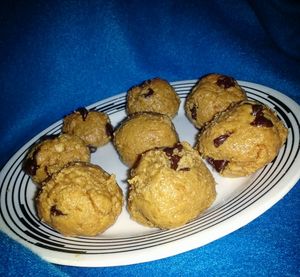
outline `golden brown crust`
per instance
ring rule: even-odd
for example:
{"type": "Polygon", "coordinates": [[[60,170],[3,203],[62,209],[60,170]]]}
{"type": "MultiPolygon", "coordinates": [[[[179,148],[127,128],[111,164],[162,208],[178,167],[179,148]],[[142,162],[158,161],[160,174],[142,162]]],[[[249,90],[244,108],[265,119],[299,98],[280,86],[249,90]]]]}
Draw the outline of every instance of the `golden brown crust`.
{"type": "Polygon", "coordinates": [[[223,75],[217,74],[208,74],[200,79],[186,99],[185,106],[186,115],[197,128],[201,128],[214,117],[217,113],[222,111],[226,109],[230,104],[241,101],[246,99],[246,95],[242,88],[238,84],[235,79],[231,77],[223,75]]]}
{"type": "Polygon", "coordinates": [[[69,115],[64,118],[62,132],[80,137],[88,146],[97,148],[106,144],[111,140],[112,136],[110,119],[109,119],[108,115],[102,112],[94,111],[86,111],[86,113],[80,112],[81,111],[76,111],[69,115]]]}
{"type": "Polygon", "coordinates": [[[172,122],[168,116],[151,112],[144,112],[142,113],[136,113],[128,117],[117,129],[114,134],[114,144],[123,162],[129,166],[132,166],[135,162],[139,154],[143,153],[143,152],[156,147],[169,146],[173,146],[178,140],[178,136],[172,122]]]}
{"type": "Polygon", "coordinates": [[[39,217],[48,224],[61,233],[68,236],[94,236],[103,232],[114,223],[121,212],[123,201],[122,191],[116,183],[114,175],[110,175],[98,166],[87,163],[82,163],[78,162],[69,164],[60,171],[52,176],[52,178],[45,182],[36,200],[36,203],[39,217]]]}
{"type": "Polygon", "coordinates": [[[216,197],[215,184],[213,177],[210,172],[202,161],[199,154],[186,142],[176,144],[173,148],[152,149],[146,152],[142,155],[137,167],[131,170],[131,177],[128,181],[130,185],[129,190],[128,209],[132,219],[146,226],[168,229],[181,226],[194,219],[201,213],[210,206],[216,197]]]}
{"type": "Polygon", "coordinates": [[[29,173],[27,169],[27,174],[31,175],[32,179],[36,184],[40,184],[54,173],[58,171],[67,164],[74,161],[83,161],[85,162],[90,161],[90,152],[88,148],[82,140],[78,137],[66,134],[62,134],[56,137],[46,138],[33,146],[30,150],[25,159],[24,164],[25,170],[32,166],[33,171],[32,169],[29,173]]]}
{"type": "Polygon", "coordinates": [[[232,177],[245,176],[253,173],[273,160],[277,156],[278,152],[285,141],[287,136],[287,130],[272,110],[260,103],[252,101],[244,101],[233,105],[227,110],[221,113],[203,129],[198,138],[197,148],[204,158],[207,158],[213,165],[215,161],[227,161],[226,166],[218,170],[223,176],[232,177]]]}
{"type": "Polygon", "coordinates": [[[137,112],[155,112],[168,115],[172,118],[177,114],[180,104],[180,100],[176,92],[172,86],[165,80],[158,78],[153,78],[155,79],[148,80],[137,86],[132,87],[127,94],[127,104],[126,108],[129,115],[137,112]]]}

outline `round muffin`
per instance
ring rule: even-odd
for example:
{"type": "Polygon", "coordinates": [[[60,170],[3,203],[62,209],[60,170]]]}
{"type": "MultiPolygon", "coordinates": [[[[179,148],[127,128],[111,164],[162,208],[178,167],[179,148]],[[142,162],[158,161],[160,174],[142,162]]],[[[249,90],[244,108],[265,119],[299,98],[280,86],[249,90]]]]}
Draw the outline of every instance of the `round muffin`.
{"type": "Polygon", "coordinates": [[[152,148],[166,146],[173,146],[178,140],[178,136],[172,122],[168,116],[166,115],[150,112],[145,112],[141,113],[136,113],[128,117],[116,130],[114,134],[114,144],[122,160],[126,165],[131,166],[134,164],[140,154],[152,148]]]}
{"type": "Polygon", "coordinates": [[[202,131],[198,137],[197,147],[201,155],[222,175],[228,177],[233,177],[246,176],[253,173],[273,160],[277,155],[281,147],[285,143],[287,136],[287,130],[283,124],[272,110],[263,104],[252,101],[244,101],[235,104],[214,118],[202,131]]]}
{"type": "Polygon", "coordinates": [[[101,167],[88,163],[76,162],[68,165],[55,174],[48,180],[43,185],[36,199],[36,204],[39,218],[59,232],[66,236],[94,236],[103,232],[113,224],[121,212],[123,203],[123,197],[122,192],[115,179],[115,176],[107,173],[101,167]]]}
{"type": "Polygon", "coordinates": [[[24,171],[29,175],[36,184],[40,184],[54,173],[58,171],[67,164],[74,161],[82,161],[86,162],[90,161],[90,153],[89,149],[83,141],[79,137],[66,134],[59,135],[53,135],[42,137],[29,151],[24,161],[23,166],[24,171]]]}
{"type": "Polygon", "coordinates": [[[216,197],[215,182],[211,173],[201,159],[199,153],[195,150],[186,142],[174,144],[176,146],[149,150],[141,155],[139,162],[136,167],[131,170],[131,177],[128,181],[129,184],[128,209],[132,219],[144,225],[164,229],[169,229],[181,226],[197,217],[212,204],[216,197]]]}
{"type": "Polygon", "coordinates": [[[180,100],[173,87],[165,80],[159,78],[155,78],[150,80],[145,81],[141,84],[130,89],[127,94],[127,113],[132,114],[138,112],[155,112],[168,115],[171,118],[175,116],[178,111],[180,103],[180,100]]]}
{"type": "Polygon", "coordinates": [[[197,128],[201,128],[214,117],[217,113],[222,111],[226,109],[230,104],[244,100],[247,98],[245,93],[243,89],[238,85],[237,81],[233,78],[228,76],[217,74],[208,74],[200,79],[192,90],[189,94],[187,98],[185,103],[185,107],[186,115],[190,120],[197,128]]]}
{"type": "Polygon", "coordinates": [[[79,108],[71,114],[66,116],[63,121],[62,132],[68,134],[77,136],[81,138],[91,150],[91,152],[96,151],[97,147],[103,146],[111,140],[113,132],[113,129],[109,119],[108,115],[102,112],[94,111],[89,111],[84,108],[79,108]]]}

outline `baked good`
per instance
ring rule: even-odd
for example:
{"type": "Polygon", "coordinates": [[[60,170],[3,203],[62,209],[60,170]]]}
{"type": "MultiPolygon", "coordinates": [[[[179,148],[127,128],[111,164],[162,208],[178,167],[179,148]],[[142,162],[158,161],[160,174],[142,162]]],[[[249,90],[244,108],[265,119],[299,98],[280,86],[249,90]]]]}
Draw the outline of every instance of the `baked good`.
{"type": "Polygon", "coordinates": [[[168,116],[162,114],[150,112],[145,112],[141,113],[135,113],[124,120],[114,133],[114,144],[123,162],[130,167],[134,164],[138,156],[145,151],[155,147],[172,146],[178,141],[178,136],[172,122],[168,116]]]}
{"type": "Polygon", "coordinates": [[[79,137],[66,134],[61,134],[59,135],[55,135],[45,136],[40,139],[37,143],[32,146],[26,156],[23,164],[23,168],[27,174],[31,176],[32,180],[37,184],[40,184],[54,173],[60,170],[64,166],[69,163],[75,161],[90,161],[90,153],[89,149],[85,144],[79,137]]]}
{"type": "Polygon", "coordinates": [[[55,174],[48,180],[43,185],[36,199],[36,204],[39,218],[46,223],[65,236],[94,236],[103,232],[113,224],[121,212],[123,203],[123,199],[122,192],[115,180],[115,176],[107,173],[99,166],[93,165],[89,163],[75,162],[68,165],[55,174]]]}
{"type": "Polygon", "coordinates": [[[198,137],[197,148],[203,157],[222,175],[228,177],[234,177],[245,176],[253,173],[272,161],[277,155],[280,149],[285,142],[287,137],[287,130],[285,126],[271,109],[260,103],[253,101],[243,101],[233,105],[217,116],[204,128],[198,137]]]}
{"type": "Polygon", "coordinates": [[[128,209],[132,219],[144,225],[164,229],[168,229],[178,227],[183,225],[197,217],[212,204],[216,197],[215,182],[211,173],[201,159],[199,153],[195,150],[186,142],[182,142],[175,145],[176,146],[149,150],[142,154],[137,166],[132,169],[130,175],[129,184],[128,209]]]}
{"type": "Polygon", "coordinates": [[[244,100],[247,98],[245,93],[243,89],[238,85],[237,81],[233,78],[228,76],[217,74],[208,74],[201,78],[200,79],[192,90],[187,97],[185,104],[185,111],[187,116],[190,120],[197,128],[201,128],[214,117],[217,113],[222,111],[226,109],[230,104],[244,100]]]}
{"type": "Polygon", "coordinates": [[[138,112],[155,112],[167,115],[171,117],[171,118],[175,116],[178,111],[180,103],[180,100],[176,92],[172,86],[165,80],[158,78],[155,78],[145,81],[141,84],[133,87],[127,92],[127,113],[132,114],[138,112]]]}
{"type": "Polygon", "coordinates": [[[78,136],[89,146],[92,152],[96,151],[97,147],[103,146],[111,140],[113,132],[113,129],[108,115],[102,112],[96,111],[89,111],[85,108],[80,108],[65,117],[64,116],[62,131],[64,133],[78,136]]]}

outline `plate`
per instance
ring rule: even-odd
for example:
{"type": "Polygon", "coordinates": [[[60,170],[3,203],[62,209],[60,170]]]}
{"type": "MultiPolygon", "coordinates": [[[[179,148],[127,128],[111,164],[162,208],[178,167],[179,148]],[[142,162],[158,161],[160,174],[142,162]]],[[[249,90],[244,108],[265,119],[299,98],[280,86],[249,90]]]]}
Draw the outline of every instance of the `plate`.
{"type": "MultiPolygon", "coordinates": [[[[26,143],[9,161],[0,173],[0,197],[1,201],[0,224],[2,230],[15,240],[29,248],[47,261],[58,264],[89,267],[125,265],[150,261],[171,256],[200,247],[232,232],[245,225],[263,213],[278,201],[296,184],[300,176],[299,133],[300,109],[297,103],[279,92],[264,86],[239,80],[240,85],[245,89],[249,99],[254,99],[267,105],[276,111],[279,117],[289,129],[289,133],[286,144],[282,147],[276,159],[265,167],[251,176],[240,178],[224,178],[213,172],[217,185],[217,198],[211,207],[197,219],[179,228],[168,230],[161,230],[142,226],[130,219],[125,207],[115,225],[104,233],[96,237],[64,237],[38,219],[34,205],[34,197],[37,189],[30,179],[22,170],[21,165],[25,155],[30,146],[45,134],[55,134],[60,132],[62,121],[55,123],[26,143]]],[[[98,164],[108,172],[116,174],[118,183],[126,194],[127,185],[126,180],[128,169],[120,160],[111,142],[95,152],[92,156],[92,163],[98,164]]],[[[171,82],[181,99],[181,104],[178,114],[173,121],[181,139],[194,144],[197,131],[185,116],[183,106],[186,96],[197,80],[171,82]]],[[[122,93],[91,105],[86,108],[106,112],[109,116],[114,127],[125,118],[125,100],[126,94],[122,93]]]]}

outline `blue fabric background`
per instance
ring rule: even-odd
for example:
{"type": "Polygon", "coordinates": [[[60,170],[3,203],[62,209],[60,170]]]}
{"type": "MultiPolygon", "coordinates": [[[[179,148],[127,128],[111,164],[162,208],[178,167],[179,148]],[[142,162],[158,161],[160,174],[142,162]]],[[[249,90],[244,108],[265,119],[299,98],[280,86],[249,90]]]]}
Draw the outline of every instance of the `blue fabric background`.
{"type": "MultiPolygon", "coordinates": [[[[12,1],[1,1],[0,12],[0,134],[0,168],[28,140],[48,126],[79,106],[88,105],[112,95],[125,91],[131,86],[151,77],[159,76],[170,81],[193,79],[210,72],[217,72],[231,75],[238,79],[262,84],[278,90],[300,103],[300,2],[291,0],[233,1],[120,1],[12,1]]],[[[242,276],[249,275],[300,276],[299,201],[300,193],[299,182],[281,201],[260,217],[245,227],[221,239],[203,247],[174,257],[148,263],[121,267],[103,268],[82,268],[53,265],[44,261],[0,232],[0,276],[114,276],[164,275],[209,276],[242,276]]]]}

